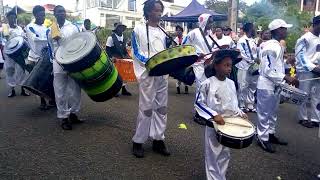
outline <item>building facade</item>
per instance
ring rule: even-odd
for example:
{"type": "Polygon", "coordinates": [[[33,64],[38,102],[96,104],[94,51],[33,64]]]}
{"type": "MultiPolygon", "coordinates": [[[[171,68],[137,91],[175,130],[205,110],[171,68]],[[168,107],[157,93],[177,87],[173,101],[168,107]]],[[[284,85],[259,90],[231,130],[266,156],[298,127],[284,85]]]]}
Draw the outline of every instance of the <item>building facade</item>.
{"type": "MultiPolygon", "coordinates": [[[[84,4],[81,4],[81,0],[76,0],[76,10],[80,13],[83,18],[89,18],[92,22],[98,26],[104,27],[112,29],[114,23],[120,21],[124,24],[129,28],[133,28],[136,24],[143,21],[143,4],[145,0],[83,0],[84,4]]],[[[165,9],[163,14],[169,14],[171,15],[179,13],[187,4],[184,5],[184,6],[176,4],[173,0],[169,0],[167,1],[163,1],[165,9]]]]}

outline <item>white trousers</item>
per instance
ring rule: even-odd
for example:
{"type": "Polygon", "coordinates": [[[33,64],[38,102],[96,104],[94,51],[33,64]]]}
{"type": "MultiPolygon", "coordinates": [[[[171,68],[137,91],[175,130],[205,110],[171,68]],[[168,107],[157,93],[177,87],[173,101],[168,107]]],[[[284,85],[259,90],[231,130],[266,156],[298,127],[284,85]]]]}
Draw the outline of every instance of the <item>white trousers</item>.
{"type": "Polygon", "coordinates": [[[63,118],[68,118],[70,114],[71,113],[75,113],[79,112],[80,108],[81,100],[81,90],[79,86],[72,78],[68,76],[66,72],[64,72],[60,66],[61,65],[58,65],[56,61],[53,61],[53,67],[54,77],[53,84],[55,93],[55,97],[57,108],[57,117],[62,119],[63,118]]]}
{"type": "Polygon", "coordinates": [[[13,88],[18,85],[22,85],[23,82],[26,77],[26,72],[22,69],[23,68],[19,65],[13,60],[7,56],[5,58],[4,67],[6,76],[6,80],[7,84],[10,88],[13,88]]]}
{"type": "Polygon", "coordinates": [[[142,75],[140,79],[138,79],[139,87],[139,109],[136,126],[136,130],[135,134],[132,139],[134,143],[143,143],[147,141],[148,137],[150,137],[154,140],[164,140],[164,133],[166,129],[167,119],[167,113],[168,91],[168,76],[150,76],[146,75],[142,75]]]}
{"type": "MultiPolygon", "coordinates": [[[[313,80],[311,81],[303,81],[299,83],[299,89],[300,89],[306,92],[310,95],[310,102],[303,103],[303,104],[299,106],[298,115],[299,120],[306,120],[310,119],[312,121],[316,122],[320,122],[320,111],[316,108],[317,106],[320,102],[320,95],[319,97],[320,91],[320,81],[318,80],[313,80]],[[311,104],[308,108],[307,104],[309,103],[311,104]]],[[[311,72],[298,72],[297,75],[299,80],[307,79],[317,77],[311,72]]]]}
{"type": "Polygon", "coordinates": [[[257,114],[258,118],[257,127],[257,131],[258,137],[260,140],[267,141],[269,140],[269,134],[275,134],[276,123],[277,119],[277,112],[279,105],[280,99],[280,95],[275,93],[275,91],[262,89],[258,89],[257,92],[257,114]]]}
{"type": "Polygon", "coordinates": [[[222,145],[217,141],[216,137],[216,133],[214,129],[210,127],[206,126],[205,133],[205,164],[207,180],[226,180],[226,177],[225,177],[229,162],[230,158],[230,150],[229,148],[222,145]]]}
{"type": "Polygon", "coordinates": [[[256,91],[258,75],[254,76],[250,75],[247,70],[244,70],[238,69],[237,75],[238,87],[239,87],[238,92],[239,107],[242,108],[248,108],[253,109],[254,107],[255,101],[255,97],[254,95],[256,91]]]}

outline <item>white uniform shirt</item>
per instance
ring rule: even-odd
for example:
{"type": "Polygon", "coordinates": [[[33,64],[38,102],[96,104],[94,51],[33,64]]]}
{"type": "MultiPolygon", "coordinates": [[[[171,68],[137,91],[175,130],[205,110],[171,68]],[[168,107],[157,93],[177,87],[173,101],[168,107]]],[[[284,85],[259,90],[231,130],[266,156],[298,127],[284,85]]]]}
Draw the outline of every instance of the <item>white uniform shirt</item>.
{"type": "Polygon", "coordinates": [[[223,81],[219,80],[214,76],[212,76],[201,83],[200,90],[196,98],[195,107],[200,116],[208,120],[208,119],[212,118],[217,115],[220,115],[224,117],[237,116],[245,114],[239,109],[238,104],[237,95],[235,85],[233,81],[227,78],[223,81]]]}
{"type": "Polygon", "coordinates": [[[37,62],[39,59],[41,54],[41,50],[45,47],[47,46],[47,34],[45,33],[49,33],[49,30],[43,25],[38,25],[34,23],[31,23],[27,25],[25,29],[28,40],[29,45],[31,49],[30,49],[29,53],[28,60],[37,62]]]}
{"type": "Polygon", "coordinates": [[[146,72],[145,64],[153,55],[166,49],[166,39],[166,35],[157,27],[148,26],[149,32],[149,55],[148,52],[148,42],[147,37],[146,24],[140,24],[142,25],[137,25],[134,29],[132,33],[132,46],[134,71],[137,78],[138,79],[141,77],[144,72],[146,72]]]}
{"type": "Polygon", "coordinates": [[[194,46],[195,47],[198,54],[202,53],[203,54],[207,54],[211,52],[212,48],[213,41],[210,39],[208,35],[206,35],[206,38],[210,47],[210,50],[206,44],[204,39],[199,29],[200,28],[196,28],[189,32],[185,39],[183,40],[183,44],[189,44],[194,46]]]}
{"type": "Polygon", "coordinates": [[[243,35],[239,40],[237,44],[237,49],[239,49],[242,57],[243,58],[240,62],[236,64],[236,67],[242,70],[248,70],[252,63],[253,65],[254,61],[257,57],[257,46],[254,39],[250,38],[249,38],[245,35],[243,35]],[[249,48],[246,41],[248,41],[251,51],[253,58],[252,60],[249,50],[249,48]]]}
{"type": "Polygon", "coordinates": [[[313,70],[319,63],[320,59],[320,40],[319,36],[316,36],[310,32],[305,33],[302,37],[298,39],[295,47],[296,67],[297,72],[309,72],[313,70]]]}
{"type": "MultiPolygon", "coordinates": [[[[109,36],[107,40],[106,45],[108,47],[113,47],[114,46],[114,42],[113,41],[112,36],[109,36]]],[[[116,34],[114,35],[117,37],[118,41],[123,42],[124,36],[122,35],[123,36],[119,36],[116,34]]]]}
{"type": "MultiPolygon", "coordinates": [[[[221,39],[219,39],[215,36],[213,37],[215,41],[216,41],[219,46],[221,46],[228,45],[230,49],[231,48],[235,48],[236,46],[234,42],[230,36],[225,36],[223,34],[221,39]]],[[[213,45],[214,49],[217,49],[218,48],[214,43],[213,45]]]]}
{"type": "MultiPolygon", "coordinates": [[[[75,25],[73,24],[69,21],[65,20],[65,22],[63,26],[58,29],[60,29],[61,37],[58,41],[55,40],[51,38],[51,31],[50,31],[48,36],[49,40],[49,48],[50,48],[52,53],[54,54],[58,48],[60,43],[61,45],[67,38],[76,33],[80,32],[79,28],[75,25]]],[[[53,69],[55,73],[67,73],[56,63],[53,64],[53,69]]]]}
{"type": "Polygon", "coordinates": [[[9,34],[8,39],[10,39],[17,36],[25,36],[25,34],[23,30],[20,26],[16,26],[16,28],[11,28],[10,26],[9,30],[9,34]]]}
{"type": "MultiPolygon", "coordinates": [[[[213,42],[207,35],[206,38],[210,47],[210,50],[206,44],[204,39],[199,29],[200,28],[196,28],[188,33],[188,34],[184,40],[183,44],[188,44],[193,45],[196,49],[196,51],[199,55],[200,53],[205,54],[207,54],[211,52],[212,50],[212,46],[213,42]]],[[[193,69],[195,74],[196,80],[200,82],[204,81],[206,78],[205,74],[204,73],[204,65],[205,59],[203,59],[199,61],[194,63],[193,65],[193,69]]]]}
{"type": "Polygon", "coordinates": [[[263,48],[261,51],[261,61],[259,71],[259,76],[257,84],[257,88],[260,89],[271,90],[275,90],[275,86],[283,82],[285,75],[285,70],[283,57],[284,53],[284,49],[277,40],[271,40],[268,41],[263,44],[263,48]]]}
{"type": "Polygon", "coordinates": [[[174,38],[175,43],[178,45],[182,45],[183,41],[185,37],[182,35],[181,39],[181,43],[179,43],[179,37],[178,36],[174,38]]]}

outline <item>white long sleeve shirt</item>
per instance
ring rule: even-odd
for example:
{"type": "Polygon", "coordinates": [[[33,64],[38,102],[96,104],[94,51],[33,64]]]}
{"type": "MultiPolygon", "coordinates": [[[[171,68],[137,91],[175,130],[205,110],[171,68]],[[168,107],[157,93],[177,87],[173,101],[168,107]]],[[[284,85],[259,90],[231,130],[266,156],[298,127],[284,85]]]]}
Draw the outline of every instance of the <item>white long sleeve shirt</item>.
{"type": "Polygon", "coordinates": [[[43,25],[38,25],[34,23],[31,23],[27,25],[25,29],[28,41],[30,48],[28,59],[28,60],[36,62],[40,59],[41,51],[44,47],[46,47],[48,43],[47,38],[47,33],[49,33],[49,29],[47,28],[43,25]]]}
{"type": "Polygon", "coordinates": [[[257,46],[254,39],[250,38],[249,38],[245,35],[243,35],[239,40],[237,44],[237,49],[239,49],[242,57],[242,59],[238,64],[237,62],[236,67],[242,70],[248,70],[249,68],[254,62],[257,57],[257,46]],[[250,47],[253,58],[253,60],[250,54],[249,48],[247,44],[247,40],[250,47]]]}
{"type": "Polygon", "coordinates": [[[296,68],[297,72],[309,72],[313,70],[319,63],[320,59],[320,40],[319,36],[316,36],[310,32],[305,33],[302,37],[298,39],[295,48],[296,64],[296,68]]]}
{"type": "MultiPolygon", "coordinates": [[[[221,35],[223,36],[221,37],[223,38],[219,39],[215,36],[213,37],[215,41],[216,41],[219,46],[221,46],[228,45],[230,49],[231,48],[235,48],[236,46],[236,45],[230,36],[221,35]]],[[[216,49],[218,49],[217,45],[213,44],[213,48],[216,49]]]]}
{"type": "Polygon", "coordinates": [[[275,86],[283,82],[285,75],[285,68],[283,56],[284,54],[284,48],[280,45],[279,41],[273,39],[264,43],[263,48],[261,51],[261,61],[259,71],[259,76],[257,84],[257,88],[260,89],[271,90],[275,90],[275,86]]]}
{"type": "Polygon", "coordinates": [[[208,120],[216,115],[220,115],[224,117],[238,116],[244,114],[239,108],[238,105],[237,95],[235,85],[233,81],[227,78],[223,81],[219,80],[214,76],[212,76],[201,83],[200,91],[197,95],[195,105],[196,110],[200,116],[208,120]]]}
{"type": "Polygon", "coordinates": [[[142,76],[145,71],[146,73],[145,63],[153,56],[157,53],[162,51],[165,50],[166,46],[166,35],[165,35],[160,28],[156,27],[148,26],[149,33],[149,54],[148,52],[148,48],[147,31],[146,24],[140,24],[142,25],[137,25],[134,29],[132,33],[132,48],[133,56],[134,62],[133,60],[134,70],[135,74],[138,79],[142,76]]]}

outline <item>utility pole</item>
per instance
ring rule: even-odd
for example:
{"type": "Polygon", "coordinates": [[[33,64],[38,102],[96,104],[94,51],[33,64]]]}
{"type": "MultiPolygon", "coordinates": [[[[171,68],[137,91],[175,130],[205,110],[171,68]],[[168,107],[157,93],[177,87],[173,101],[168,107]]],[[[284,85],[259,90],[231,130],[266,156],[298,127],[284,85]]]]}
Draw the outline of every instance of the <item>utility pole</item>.
{"type": "Polygon", "coordinates": [[[237,26],[238,12],[238,8],[239,0],[229,0],[228,14],[229,16],[229,25],[231,29],[235,32],[237,32],[237,26]]]}
{"type": "Polygon", "coordinates": [[[3,0],[0,0],[0,21],[2,21],[2,17],[4,17],[4,13],[3,0]]]}

